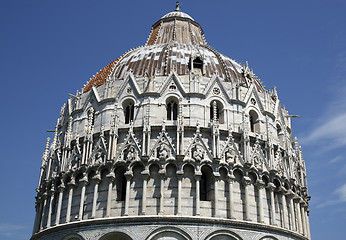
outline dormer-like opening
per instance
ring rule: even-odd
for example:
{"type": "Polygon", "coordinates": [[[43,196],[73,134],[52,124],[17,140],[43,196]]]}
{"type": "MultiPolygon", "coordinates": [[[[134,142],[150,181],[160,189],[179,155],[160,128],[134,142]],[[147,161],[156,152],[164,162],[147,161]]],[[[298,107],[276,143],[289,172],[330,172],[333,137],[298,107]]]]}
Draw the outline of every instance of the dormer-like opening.
{"type": "Polygon", "coordinates": [[[168,98],[166,102],[167,118],[167,120],[177,120],[178,112],[178,100],[175,98],[171,98],[173,97],[169,98],[168,98]]]}
{"type": "Polygon", "coordinates": [[[129,124],[130,122],[134,120],[134,102],[131,100],[128,100],[124,101],[123,105],[125,121],[125,124],[129,124]]]}
{"type": "Polygon", "coordinates": [[[197,57],[193,59],[191,57],[190,59],[189,66],[189,70],[194,73],[199,75],[203,75],[203,60],[199,57],[197,57]]]}
{"type": "Polygon", "coordinates": [[[277,133],[277,137],[280,145],[284,144],[283,143],[284,138],[284,134],[282,129],[280,125],[278,123],[276,126],[277,133]]]}
{"type": "Polygon", "coordinates": [[[209,168],[211,167],[203,166],[201,170],[202,173],[200,181],[200,200],[203,201],[211,201],[212,195],[211,197],[212,189],[211,190],[212,183],[212,170],[209,168]]]}
{"type": "Polygon", "coordinates": [[[224,112],[222,103],[218,101],[215,100],[210,103],[210,121],[216,120],[220,122],[218,123],[224,123],[224,112]]]}
{"type": "Polygon", "coordinates": [[[255,111],[251,110],[249,113],[249,117],[250,131],[255,133],[259,133],[260,132],[259,119],[258,115],[255,111]]]}

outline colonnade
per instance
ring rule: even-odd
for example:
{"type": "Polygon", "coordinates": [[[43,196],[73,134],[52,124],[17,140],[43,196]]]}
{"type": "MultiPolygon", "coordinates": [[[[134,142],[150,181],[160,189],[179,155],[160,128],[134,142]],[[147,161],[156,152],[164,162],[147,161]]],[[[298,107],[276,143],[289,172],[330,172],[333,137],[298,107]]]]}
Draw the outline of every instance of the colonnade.
{"type": "MultiPolygon", "coordinates": [[[[193,215],[203,217],[226,217],[220,215],[219,211],[220,207],[219,192],[223,192],[220,187],[220,182],[224,181],[228,188],[227,198],[227,219],[254,222],[262,224],[268,224],[297,232],[309,238],[310,238],[307,203],[298,194],[279,186],[271,182],[267,183],[259,179],[254,184],[248,176],[243,176],[241,180],[235,178],[232,174],[221,180],[219,172],[210,177],[213,179],[213,189],[211,202],[213,210],[212,215],[208,216],[201,208],[201,183],[202,173],[197,171],[194,175],[195,186],[193,199],[194,213],[193,215]],[[243,197],[242,202],[244,217],[240,218],[235,212],[235,197],[236,191],[234,184],[238,180],[240,188],[240,193],[243,197]],[[250,194],[257,196],[256,203],[256,213],[249,207],[252,202],[250,194]],[[253,183],[255,192],[249,188],[253,183]],[[265,210],[269,211],[268,216],[265,216],[265,210]],[[255,214],[257,219],[252,219],[255,214]],[[269,192],[266,196],[265,190],[269,192]],[[268,195],[270,199],[265,199],[268,195]],[[276,195],[278,199],[274,199],[276,195]],[[277,204],[279,200],[281,204],[277,204]]],[[[91,216],[84,215],[86,191],[86,188],[89,183],[86,175],[77,182],[73,180],[67,183],[67,188],[63,183],[56,188],[49,189],[48,194],[43,194],[38,204],[37,216],[35,222],[35,226],[36,232],[43,229],[69,222],[85,220],[85,218],[97,218],[98,203],[104,199],[98,199],[99,191],[99,184],[103,181],[108,181],[105,217],[121,217],[112,215],[112,197],[115,193],[113,187],[115,179],[114,170],[106,175],[105,179],[101,179],[99,174],[94,176],[90,181],[94,181],[93,186],[92,194],[89,194],[88,198],[92,197],[92,205],[91,216]],[[79,201],[79,206],[78,217],[71,219],[72,202],[79,201]],[[65,222],[61,222],[61,218],[62,206],[65,194],[67,194],[67,202],[65,222]],[[80,194],[74,196],[73,192],[78,185],[81,187],[80,194]],[[51,217],[55,213],[55,222],[51,217]],[[57,206],[53,209],[54,201],[57,206]]],[[[184,209],[186,202],[182,202],[182,194],[184,171],[176,171],[177,181],[177,201],[175,206],[165,206],[165,180],[167,177],[165,169],[158,170],[160,186],[152,186],[155,188],[159,188],[158,215],[166,214],[164,209],[172,207],[176,209],[175,214],[184,216],[184,209]]],[[[133,199],[131,195],[131,184],[134,179],[132,170],[124,173],[126,181],[126,194],[122,206],[122,216],[134,215],[129,213],[129,208],[133,199]]],[[[151,177],[149,169],[141,172],[142,180],[142,198],[140,199],[141,209],[140,215],[152,215],[152,213],[147,214],[148,182],[151,177]]]]}

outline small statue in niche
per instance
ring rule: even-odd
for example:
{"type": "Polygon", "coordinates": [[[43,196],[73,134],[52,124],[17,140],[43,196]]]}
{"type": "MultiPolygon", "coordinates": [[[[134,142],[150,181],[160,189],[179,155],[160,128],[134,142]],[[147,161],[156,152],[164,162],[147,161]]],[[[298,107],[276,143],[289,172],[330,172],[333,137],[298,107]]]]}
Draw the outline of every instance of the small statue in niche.
{"type": "Polygon", "coordinates": [[[97,151],[95,155],[95,163],[97,164],[101,164],[103,161],[103,155],[104,155],[102,151],[97,151]]]}
{"type": "Polygon", "coordinates": [[[193,152],[193,158],[198,161],[200,161],[204,158],[204,154],[201,148],[196,147],[193,152]]]}
{"type": "Polygon", "coordinates": [[[166,159],[168,156],[168,152],[164,144],[161,144],[159,148],[158,155],[160,159],[166,159]]]}
{"type": "Polygon", "coordinates": [[[277,170],[278,170],[280,162],[281,162],[281,153],[279,149],[277,152],[276,150],[275,156],[273,160],[273,168],[277,170]]]}
{"type": "Polygon", "coordinates": [[[130,146],[127,152],[125,160],[127,161],[131,161],[135,160],[136,156],[136,154],[135,150],[133,146],[130,146]]]}
{"type": "Polygon", "coordinates": [[[78,162],[79,164],[80,158],[79,159],[78,155],[72,155],[71,158],[71,162],[69,168],[74,170],[75,169],[78,167],[78,162]]]}
{"type": "Polygon", "coordinates": [[[256,155],[255,157],[254,155],[254,164],[256,168],[262,169],[262,161],[260,157],[256,155]]]}
{"type": "Polygon", "coordinates": [[[226,151],[225,156],[226,162],[234,164],[236,161],[236,153],[234,149],[232,148],[230,148],[226,151]]]}
{"type": "Polygon", "coordinates": [[[284,169],[283,164],[282,162],[278,162],[277,169],[278,173],[281,175],[285,174],[284,173],[284,169]]]}
{"type": "Polygon", "coordinates": [[[57,175],[59,171],[61,166],[60,157],[61,152],[60,149],[57,149],[55,152],[54,156],[53,157],[53,162],[54,166],[53,171],[53,175],[55,176],[57,175]]]}

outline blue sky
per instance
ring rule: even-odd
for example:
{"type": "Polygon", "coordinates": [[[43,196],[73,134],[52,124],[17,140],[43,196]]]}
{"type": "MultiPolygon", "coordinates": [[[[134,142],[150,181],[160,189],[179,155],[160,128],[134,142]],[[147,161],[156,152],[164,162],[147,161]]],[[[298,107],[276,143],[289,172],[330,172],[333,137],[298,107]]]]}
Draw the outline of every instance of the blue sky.
{"type": "MultiPolygon", "coordinates": [[[[80,0],[64,1],[19,1],[1,0],[0,17],[0,66],[2,93],[0,125],[1,180],[0,215],[0,239],[21,240],[30,238],[34,217],[34,200],[41,159],[46,137],[52,134],[45,131],[54,129],[61,106],[66,102],[69,92],[73,94],[99,70],[131,48],[145,44],[152,24],[175,7],[175,1],[152,0],[142,1],[84,1],[80,0]]],[[[346,2],[341,0],[299,1],[256,0],[252,1],[209,0],[189,1],[181,1],[182,10],[192,16],[203,27],[209,46],[241,63],[246,61],[267,87],[277,86],[279,97],[290,113],[300,115],[299,119],[293,119],[293,134],[299,138],[308,170],[309,193],[312,197],[310,204],[310,224],[313,239],[343,239],[346,219],[346,36],[346,2]]]]}

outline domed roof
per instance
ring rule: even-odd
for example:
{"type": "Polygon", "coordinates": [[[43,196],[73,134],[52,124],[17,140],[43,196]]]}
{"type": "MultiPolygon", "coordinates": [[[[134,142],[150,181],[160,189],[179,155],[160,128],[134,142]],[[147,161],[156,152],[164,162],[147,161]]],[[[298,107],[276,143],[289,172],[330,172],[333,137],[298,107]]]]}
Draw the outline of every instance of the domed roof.
{"type": "Polygon", "coordinates": [[[161,18],[162,19],[166,18],[175,17],[187,18],[194,21],[194,19],[190,16],[187,14],[183,12],[179,11],[175,10],[177,11],[175,11],[168,13],[161,18]]]}
{"type": "Polygon", "coordinates": [[[176,7],[175,11],[169,13],[163,16],[161,19],[174,17],[187,18],[193,21],[195,20],[190,16],[187,14],[180,11],[180,6],[178,1],[176,4],[176,7]]]}
{"type": "Polygon", "coordinates": [[[92,87],[101,85],[108,79],[123,79],[126,72],[131,71],[135,77],[142,78],[148,76],[167,76],[173,71],[178,75],[189,75],[191,70],[191,63],[196,59],[202,63],[202,76],[211,78],[216,75],[224,81],[237,83],[245,83],[245,87],[250,82],[254,82],[260,91],[263,87],[257,78],[249,70],[233,60],[221,54],[207,44],[204,37],[204,33],[200,25],[196,22],[188,14],[181,12],[178,3],[176,10],[165,15],[153,25],[146,45],[129,51],[119,58],[109,64],[92,78],[84,88],[84,92],[89,91],[92,87]]]}

